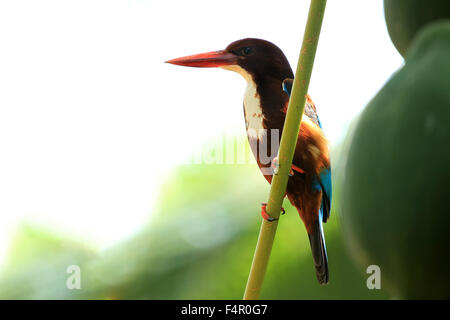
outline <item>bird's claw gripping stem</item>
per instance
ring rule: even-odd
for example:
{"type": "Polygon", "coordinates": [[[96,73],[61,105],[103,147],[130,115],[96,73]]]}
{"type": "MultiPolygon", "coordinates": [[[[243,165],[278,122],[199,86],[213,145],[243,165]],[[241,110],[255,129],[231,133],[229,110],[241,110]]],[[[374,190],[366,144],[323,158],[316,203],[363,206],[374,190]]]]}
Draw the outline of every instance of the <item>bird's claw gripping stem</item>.
{"type": "MultiPolygon", "coordinates": [[[[261,206],[261,216],[262,216],[264,220],[271,222],[278,220],[278,218],[274,218],[269,215],[266,210],[267,204],[268,203],[262,203],[261,206]]],[[[285,215],[285,209],[283,208],[281,208],[281,214],[285,215]]]]}
{"type": "MultiPolygon", "coordinates": [[[[293,164],[292,164],[288,175],[291,176],[293,176],[295,171],[299,173],[304,174],[305,172],[304,170],[297,166],[293,164]]],[[[272,159],[271,166],[273,169],[274,174],[277,174],[279,169],[279,162],[278,157],[276,157],[272,159]]]]}

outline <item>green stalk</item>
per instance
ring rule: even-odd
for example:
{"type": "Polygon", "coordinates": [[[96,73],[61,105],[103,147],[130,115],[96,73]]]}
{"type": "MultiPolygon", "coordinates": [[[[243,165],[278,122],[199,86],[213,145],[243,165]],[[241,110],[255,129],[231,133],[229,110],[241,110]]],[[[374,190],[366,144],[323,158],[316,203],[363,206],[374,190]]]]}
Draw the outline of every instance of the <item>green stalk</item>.
{"type": "MultiPolygon", "coordinates": [[[[314,61],[326,4],[326,0],[311,0],[306,27],[302,44],[290,99],[288,107],[278,155],[279,167],[278,171],[273,177],[270,191],[268,204],[266,208],[268,214],[274,218],[279,218],[280,213],[287,186],[289,176],[288,175],[291,167],[302,117],[314,61]]],[[[275,235],[278,223],[278,220],[270,222],[263,219],[244,296],[244,300],[257,300],[259,296],[266,271],[275,235]]]]}

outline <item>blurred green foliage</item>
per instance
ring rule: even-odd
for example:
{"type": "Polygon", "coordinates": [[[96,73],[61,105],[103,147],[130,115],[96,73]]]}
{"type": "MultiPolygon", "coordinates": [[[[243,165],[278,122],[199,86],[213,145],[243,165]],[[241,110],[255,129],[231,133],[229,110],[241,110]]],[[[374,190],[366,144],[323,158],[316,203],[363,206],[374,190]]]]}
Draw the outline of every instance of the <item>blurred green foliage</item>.
{"type": "Polygon", "coordinates": [[[450,188],[450,151],[448,147],[450,140],[450,58],[450,20],[428,24],[420,31],[410,47],[403,67],[394,74],[363,111],[356,127],[347,157],[341,202],[342,224],[355,257],[363,266],[372,263],[381,267],[385,287],[397,297],[412,299],[448,299],[450,295],[449,287],[450,283],[448,245],[450,238],[450,218],[447,201],[448,192],[450,188]]]}
{"type": "MultiPolygon", "coordinates": [[[[94,251],[84,244],[40,228],[24,224],[18,231],[12,246],[8,264],[0,278],[0,299],[241,299],[243,294],[261,222],[260,203],[267,200],[269,186],[255,165],[185,165],[177,168],[161,191],[161,198],[151,222],[138,233],[107,251],[99,253],[94,251]],[[73,264],[81,267],[81,290],[66,289],[67,267],[73,264]]],[[[325,225],[326,240],[329,254],[330,282],[328,286],[320,286],[316,279],[306,231],[296,211],[285,201],[286,215],[281,217],[262,293],[261,299],[371,299],[388,298],[382,290],[367,290],[365,269],[358,270],[350,260],[345,248],[337,214],[332,212],[331,221],[325,225]]],[[[334,203],[339,200],[339,190],[334,189],[334,203]]],[[[335,173],[339,170],[336,162],[335,173]]]]}
{"type": "Polygon", "coordinates": [[[409,48],[415,37],[419,31],[429,24],[439,20],[450,19],[450,1],[446,0],[384,0],[384,11],[388,33],[395,47],[403,57],[406,57],[409,48]]]}

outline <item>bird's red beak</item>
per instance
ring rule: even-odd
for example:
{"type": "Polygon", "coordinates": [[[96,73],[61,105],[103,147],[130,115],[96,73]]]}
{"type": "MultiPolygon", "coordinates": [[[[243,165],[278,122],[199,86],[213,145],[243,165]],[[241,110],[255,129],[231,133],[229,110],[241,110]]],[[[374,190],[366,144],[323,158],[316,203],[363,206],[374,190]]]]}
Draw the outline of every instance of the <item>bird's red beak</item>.
{"type": "Polygon", "coordinates": [[[196,67],[201,67],[205,68],[210,67],[219,67],[223,66],[237,64],[238,56],[232,53],[228,52],[224,50],[219,50],[221,51],[216,51],[204,53],[188,56],[177,58],[165,62],[171,64],[183,66],[196,67]]]}

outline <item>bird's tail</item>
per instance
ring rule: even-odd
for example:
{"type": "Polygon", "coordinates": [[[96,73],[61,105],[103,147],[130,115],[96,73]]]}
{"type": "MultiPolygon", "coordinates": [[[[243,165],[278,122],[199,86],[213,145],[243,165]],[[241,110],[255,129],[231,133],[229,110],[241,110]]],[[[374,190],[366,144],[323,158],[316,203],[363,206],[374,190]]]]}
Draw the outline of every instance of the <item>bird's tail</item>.
{"type": "Polygon", "coordinates": [[[318,219],[311,231],[311,234],[308,234],[315,266],[317,279],[321,285],[327,284],[329,279],[328,262],[326,248],[324,235],[322,227],[322,219],[318,219]]]}

